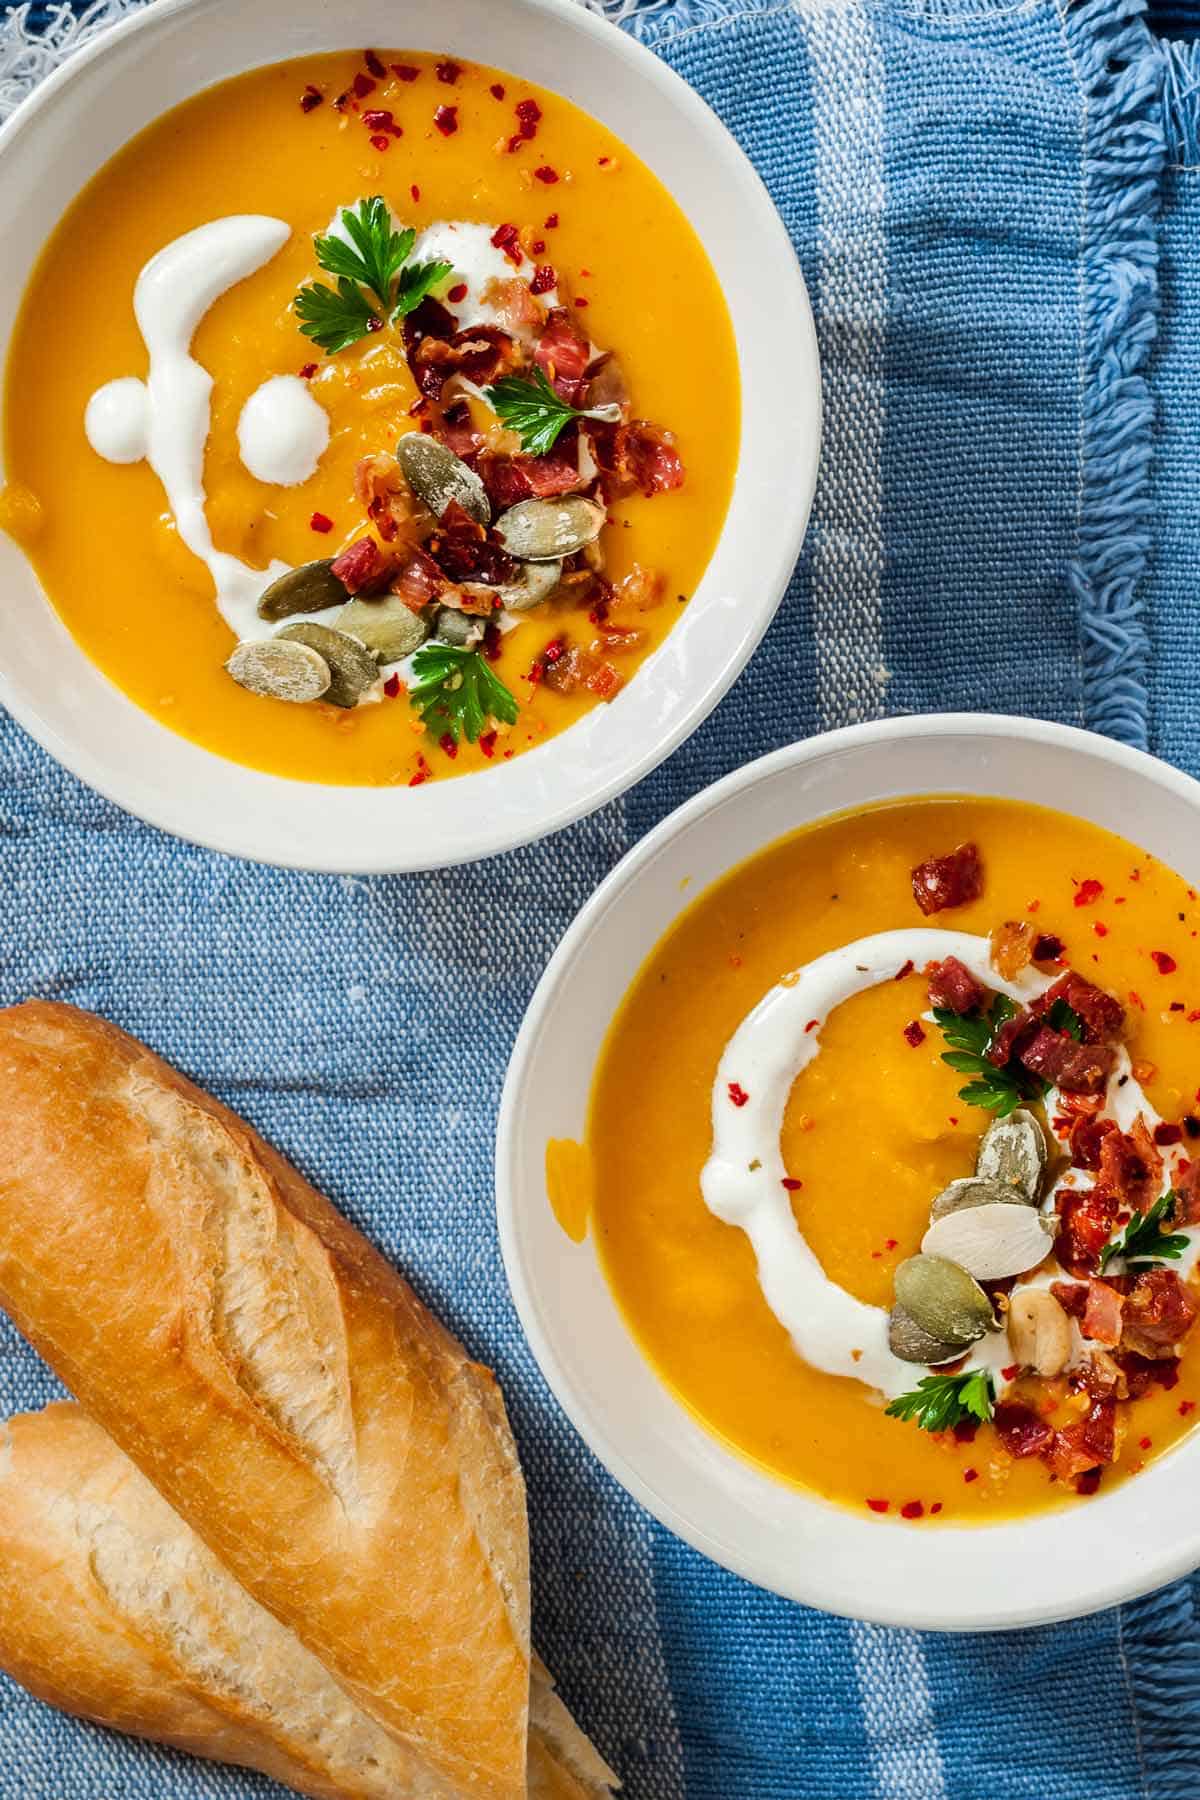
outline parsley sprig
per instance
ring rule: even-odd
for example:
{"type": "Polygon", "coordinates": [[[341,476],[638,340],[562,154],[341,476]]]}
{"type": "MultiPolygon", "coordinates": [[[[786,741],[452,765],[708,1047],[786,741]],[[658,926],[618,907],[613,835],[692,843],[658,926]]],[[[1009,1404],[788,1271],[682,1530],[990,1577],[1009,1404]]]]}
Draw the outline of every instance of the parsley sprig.
{"type": "Polygon", "coordinates": [[[294,305],[301,331],[330,355],[346,348],[370,332],[410,314],[430,292],[452,272],[452,265],[444,261],[409,263],[416,236],[413,227],[395,228],[387,205],[381,196],[374,196],[340,212],[340,223],[345,237],[331,233],[315,237],[314,246],[319,267],[336,278],[336,289],[319,282],[306,283],[297,293],[294,305]]]}
{"type": "MultiPolygon", "coordinates": [[[[959,1098],[1003,1118],[1011,1114],[1021,1104],[1041,1098],[1048,1090],[1048,1082],[1012,1061],[1000,1067],[988,1060],[987,1053],[1001,1027],[1016,1014],[1017,1006],[1006,994],[996,994],[988,1012],[962,1015],[945,1008],[933,1008],[933,1016],[951,1048],[940,1057],[950,1068],[974,1078],[959,1090],[959,1098]]],[[[1082,1040],[1083,1022],[1066,1001],[1059,998],[1047,1012],[1045,1022],[1055,1029],[1065,1031],[1077,1042],[1082,1040]]]]}
{"type": "Polygon", "coordinates": [[[506,724],[516,723],[519,709],[514,695],[490,668],[484,656],[475,650],[437,643],[424,645],[416,651],[411,666],[414,679],[409,686],[409,697],[427,726],[439,736],[448,733],[456,744],[462,735],[474,744],[493,719],[506,724]]]}
{"type": "Polygon", "coordinates": [[[528,376],[506,376],[482,391],[502,425],[520,435],[523,452],[536,456],[547,454],[553,447],[562,431],[571,421],[584,418],[615,422],[622,416],[620,406],[612,402],[590,409],[578,409],[560,397],[541,368],[535,365],[528,376]]]}
{"type": "Polygon", "coordinates": [[[1145,1268],[1160,1262],[1177,1260],[1188,1247],[1189,1239],[1181,1233],[1167,1234],[1162,1228],[1174,1221],[1177,1199],[1175,1190],[1170,1190],[1158,1198],[1144,1215],[1135,1214],[1121,1231],[1108,1241],[1101,1251],[1099,1267],[1102,1274],[1112,1261],[1120,1256],[1126,1269],[1145,1268]]]}
{"type": "Polygon", "coordinates": [[[920,1381],[916,1389],[901,1395],[886,1407],[886,1415],[913,1422],[926,1431],[936,1432],[948,1429],[970,1417],[983,1424],[991,1419],[994,1406],[994,1392],[990,1370],[975,1369],[952,1375],[930,1375],[920,1381]]]}

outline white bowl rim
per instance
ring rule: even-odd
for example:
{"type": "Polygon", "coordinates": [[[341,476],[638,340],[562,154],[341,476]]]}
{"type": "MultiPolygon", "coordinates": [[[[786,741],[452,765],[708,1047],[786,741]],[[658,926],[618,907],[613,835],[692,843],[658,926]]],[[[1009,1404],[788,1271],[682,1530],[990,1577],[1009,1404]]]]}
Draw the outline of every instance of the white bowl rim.
{"type": "MultiPolygon", "coordinates": [[[[1158,1589],[1200,1567],[1200,1526],[1191,1545],[1152,1546],[1149,1555],[1127,1570],[1106,1568],[1074,1605],[1049,1608],[1018,1594],[1004,1608],[965,1614],[961,1604],[839,1605],[804,1584],[781,1582],[777,1568],[752,1543],[732,1549],[699,1529],[637,1469],[610,1434],[592,1416],[562,1364],[543,1323],[537,1297],[527,1277],[516,1224],[521,1206],[516,1179],[521,1094],[526,1068],[559,985],[608,907],[677,836],[706,814],[781,769],[798,769],[844,749],[914,737],[1005,736],[1030,743],[1084,752],[1095,760],[1145,776],[1200,811],[1200,781],[1143,751],[1075,726],[1011,715],[976,713],[931,713],[862,723],[817,734],[756,758],[707,787],[665,817],[624,856],[592,894],[561,939],[529,1003],[510,1056],[498,1114],[495,1167],[498,1232],[506,1275],[522,1328],[544,1378],[580,1436],[610,1474],[663,1525],[702,1554],[759,1587],[821,1610],[871,1623],[930,1631],[973,1632],[1013,1629],[1087,1616],[1158,1589]]],[[[938,1525],[937,1531],[975,1538],[984,1554],[991,1533],[1015,1521],[999,1519],[996,1524],[938,1525]]],[[[951,775],[943,789],[929,789],[930,795],[958,793],[951,775]]],[[[1037,1515],[1014,1522],[1033,1531],[1039,1518],[1062,1515],[1037,1515]]],[[[1158,1469],[1170,1463],[1180,1444],[1157,1461],[1158,1469]]],[[[845,1509],[820,1501],[826,1511],[854,1516],[845,1509]]]]}
{"type": "MultiPolygon", "coordinates": [[[[605,46],[646,78],[738,181],[755,237],[770,254],[780,309],[796,330],[797,356],[788,405],[779,410],[791,433],[782,453],[792,473],[791,507],[773,509],[770,537],[755,542],[755,577],[739,595],[742,623],[718,667],[688,681],[693,695],[659,736],[647,731],[643,747],[592,758],[588,777],[540,809],[510,784],[509,796],[495,784],[572,737],[581,747],[591,712],[545,746],[536,746],[508,764],[414,790],[321,784],[273,775],[232,761],[168,730],[101,675],[99,679],[164,737],[187,747],[188,777],[165,789],[140,768],[114,774],[40,711],[38,702],[0,666],[0,701],[53,758],[107,799],[182,840],[252,861],[315,872],[365,874],[425,871],[476,861],[539,840],[578,822],[640,782],[696,730],[738,678],[778,610],[800,555],[815,489],[821,437],[821,392],[815,330],[804,279],[789,235],[765,185],[737,141],[694,89],[634,37],[572,0],[511,0],[524,11],[561,21],[605,46]],[[275,832],[274,807],[317,806],[324,795],[331,815],[355,818],[353,850],[331,832],[328,840],[309,830],[275,832]],[[237,793],[219,816],[194,817],[197,786],[204,780],[230,782],[237,793]],[[429,805],[435,791],[444,800],[439,812],[429,805]]],[[[90,66],[136,36],[155,34],[186,14],[216,10],[227,0],[157,0],[98,34],[35,88],[0,128],[0,177],[7,154],[90,66]]],[[[658,664],[665,694],[681,675],[666,659],[705,588],[719,545],[685,615],[641,667],[629,692],[642,692],[641,714],[653,712],[649,683],[658,664]]],[[[95,670],[96,666],[63,628],[64,641],[95,670]]],[[[346,49],[353,20],[333,33],[346,49]]],[[[743,450],[746,432],[745,391],[740,408],[743,450]]],[[[721,533],[727,533],[737,497],[736,488],[721,533]]],[[[408,32],[416,48],[428,32],[408,32]]],[[[286,58],[247,61],[246,69],[286,58]]]]}

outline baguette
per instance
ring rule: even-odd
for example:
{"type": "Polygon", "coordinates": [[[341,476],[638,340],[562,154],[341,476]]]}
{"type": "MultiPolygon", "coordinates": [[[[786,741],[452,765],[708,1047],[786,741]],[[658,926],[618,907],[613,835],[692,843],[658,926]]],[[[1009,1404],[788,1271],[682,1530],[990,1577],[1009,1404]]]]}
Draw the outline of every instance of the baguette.
{"type": "Polygon", "coordinates": [[[530,1672],[528,1546],[523,1483],[497,1384],[428,1313],[389,1264],[250,1127],[116,1027],[69,1006],[33,1001],[0,1012],[0,1302],[79,1401],[255,1600],[293,1633],[411,1760],[407,1792],[424,1800],[519,1800],[525,1793],[530,1672]]]}
{"type": "MultiPolygon", "coordinates": [[[[253,1601],[103,1431],[73,1403],[57,1403],[34,1415],[18,1415],[0,1430],[0,1666],[42,1700],[110,1728],[158,1740],[211,1759],[255,1768],[314,1800],[396,1800],[421,1779],[410,1752],[344,1692],[294,1634],[253,1601]]],[[[559,1703],[541,1666],[535,1662],[528,1791],[535,1800],[594,1800],[609,1793],[610,1773],[559,1703]]]]}

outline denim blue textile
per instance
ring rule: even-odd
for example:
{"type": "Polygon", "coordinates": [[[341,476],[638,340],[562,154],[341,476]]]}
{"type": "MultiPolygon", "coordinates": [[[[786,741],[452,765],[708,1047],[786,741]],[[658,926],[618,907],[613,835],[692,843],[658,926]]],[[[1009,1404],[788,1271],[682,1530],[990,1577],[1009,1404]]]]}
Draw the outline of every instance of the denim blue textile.
{"type": "MultiPolygon", "coordinates": [[[[626,798],[554,840],[480,866],[403,880],[314,877],[239,864],[177,843],[125,817],[59,770],[10,720],[0,724],[5,929],[0,946],[0,999],[49,994],[98,1009],[147,1040],[261,1127],[407,1270],[420,1293],[503,1379],[529,1480],[537,1643],[636,1800],[1194,1800],[1200,1789],[1200,1663],[1192,1582],[1083,1622],[1004,1635],[944,1637],[845,1623],[777,1600],[716,1569],[654,1525],[599,1469],[557,1411],[523,1344],[499,1266],[491,1203],[492,1132],[503,1068],[523,1007],[556,940],[601,875],[665,812],[729,769],[796,737],[850,720],[939,707],[1006,710],[1094,725],[1200,772],[1200,727],[1193,689],[1200,476],[1200,138],[1191,47],[1156,43],[1135,0],[596,0],[688,79],[726,121],[758,166],[795,239],[818,314],[826,387],[826,455],[811,531],[792,589],[752,666],[688,747],[626,798]]],[[[0,1800],[138,1800],[267,1795],[272,1785],[58,1719],[6,1683],[0,1691],[0,1800]]],[[[76,27],[68,7],[11,10],[0,30],[0,110],[65,53],[76,27]]],[[[0,1325],[0,1410],[40,1403],[56,1385],[14,1332],[0,1325]]],[[[95,0],[91,25],[132,2],[95,0]]]]}

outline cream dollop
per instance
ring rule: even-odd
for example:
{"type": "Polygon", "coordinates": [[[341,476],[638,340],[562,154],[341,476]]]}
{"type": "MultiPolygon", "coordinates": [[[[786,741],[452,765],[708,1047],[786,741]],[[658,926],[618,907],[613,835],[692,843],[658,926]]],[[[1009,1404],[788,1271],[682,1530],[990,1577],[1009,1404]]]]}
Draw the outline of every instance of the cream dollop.
{"type": "Polygon", "coordinates": [[[240,413],[237,430],[240,454],[244,465],[259,481],[282,486],[297,486],[312,477],[329,442],[329,417],[313,395],[309,383],[297,375],[280,375],[268,379],[251,394],[240,413]]]}
{"type": "Polygon", "coordinates": [[[145,458],[148,446],[149,398],[145,383],[136,377],[122,377],[109,382],[92,394],[85,412],[85,432],[90,445],[101,457],[115,464],[133,464],[145,458]]]}

